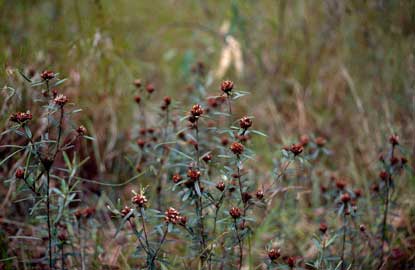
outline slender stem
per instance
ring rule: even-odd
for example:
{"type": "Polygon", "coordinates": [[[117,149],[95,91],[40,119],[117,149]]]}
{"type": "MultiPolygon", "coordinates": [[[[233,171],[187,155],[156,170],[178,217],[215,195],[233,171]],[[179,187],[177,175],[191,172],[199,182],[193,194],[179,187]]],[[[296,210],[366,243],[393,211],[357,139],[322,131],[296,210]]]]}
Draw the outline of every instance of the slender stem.
{"type": "Polygon", "coordinates": [[[148,269],[150,270],[154,269],[154,263],[157,257],[162,245],[164,242],[166,238],[168,231],[168,224],[166,224],[166,227],[163,235],[161,241],[160,239],[159,245],[153,255],[150,262],[149,267],[148,269]]]}
{"type": "Polygon", "coordinates": [[[53,159],[55,159],[57,154],[59,151],[60,147],[60,143],[62,135],[63,125],[64,113],[64,109],[62,105],[60,108],[60,116],[58,130],[58,136],[56,142],[57,143],[55,151],[53,157],[53,159]]]}
{"type": "Polygon", "coordinates": [[[61,247],[61,258],[62,270],[66,269],[65,268],[65,264],[64,253],[64,245],[62,242],[61,247]]]}
{"type": "Polygon", "coordinates": [[[144,244],[141,239],[141,237],[138,237],[139,234],[134,223],[129,219],[130,220],[128,220],[132,229],[137,237],[140,244],[142,248],[143,248],[147,255],[149,255],[149,251],[144,244]]]}
{"type": "Polygon", "coordinates": [[[145,238],[145,242],[148,250],[150,250],[150,247],[147,234],[145,223],[144,214],[144,210],[141,206],[140,210],[141,216],[142,225],[145,238]]]}
{"type": "Polygon", "coordinates": [[[243,243],[241,238],[239,234],[237,223],[236,219],[234,219],[234,225],[238,242],[239,248],[239,265],[238,269],[240,270],[242,268],[243,256],[243,243]]]}
{"type": "Polygon", "coordinates": [[[342,245],[341,262],[341,270],[344,270],[344,266],[345,266],[344,262],[345,252],[346,232],[347,227],[346,224],[346,213],[345,213],[347,205],[345,204],[344,203],[345,210],[344,208],[343,219],[343,236],[342,245]]]}
{"type": "Polygon", "coordinates": [[[50,173],[49,168],[46,172],[47,180],[46,200],[47,216],[47,220],[48,238],[49,264],[49,268],[52,269],[53,269],[52,260],[52,238],[51,231],[50,204],[50,196],[49,192],[50,186],[50,173]]]}
{"type": "Polygon", "coordinates": [[[229,127],[231,127],[232,123],[232,108],[231,101],[231,97],[228,93],[227,98],[228,105],[229,117],[229,127]]]}

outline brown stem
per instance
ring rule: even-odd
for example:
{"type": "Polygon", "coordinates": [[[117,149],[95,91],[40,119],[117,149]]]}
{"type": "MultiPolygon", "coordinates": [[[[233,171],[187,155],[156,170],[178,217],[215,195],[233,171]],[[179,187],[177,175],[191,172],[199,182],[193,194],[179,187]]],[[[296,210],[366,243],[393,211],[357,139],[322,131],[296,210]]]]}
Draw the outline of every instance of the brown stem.
{"type": "Polygon", "coordinates": [[[46,200],[47,216],[47,223],[48,235],[48,239],[49,265],[49,269],[53,269],[52,260],[52,242],[51,227],[50,208],[50,197],[49,193],[50,189],[50,173],[49,168],[46,172],[47,180],[46,200]]]}
{"type": "Polygon", "coordinates": [[[237,223],[236,219],[234,219],[234,224],[237,238],[239,247],[239,265],[238,269],[240,270],[242,268],[243,256],[243,242],[239,234],[237,223]]]}
{"type": "Polygon", "coordinates": [[[347,204],[344,204],[343,217],[343,236],[342,245],[341,262],[341,270],[344,270],[344,266],[345,266],[344,262],[345,252],[346,232],[346,215],[345,211],[346,211],[347,204]]]}
{"type": "Polygon", "coordinates": [[[165,240],[168,232],[168,222],[166,225],[166,228],[162,237],[160,241],[159,245],[154,253],[154,254],[151,259],[149,266],[149,270],[155,269],[154,268],[154,263],[158,255],[159,250],[160,252],[161,247],[165,240]]]}

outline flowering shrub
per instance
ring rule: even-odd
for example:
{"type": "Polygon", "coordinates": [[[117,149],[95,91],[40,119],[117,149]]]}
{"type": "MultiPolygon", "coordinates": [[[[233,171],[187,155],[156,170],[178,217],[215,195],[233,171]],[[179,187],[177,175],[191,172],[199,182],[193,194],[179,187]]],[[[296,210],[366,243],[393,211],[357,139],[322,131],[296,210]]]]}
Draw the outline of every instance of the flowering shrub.
{"type": "MultiPolygon", "coordinates": [[[[33,87],[42,89],[29,92],[34,104],[21,111],[12,111],[3,135],[9,143],[1,145],[2,153],[6,153],[0,162],[2,168],[10,177],[4,182],[15,186],[15,201],[26,206],[23,215],[33,215],[32,225],[39,229],[23,237],[40,239],[44,247],[38,256],[32,255],[31,265],[53,269],[85,269],[97,267],[114,267],[119,264],[106,258],[113,242],[92,247],[102,236],[121,242],[119,250],[126,266],[141,269],[246,269],[250,266],[260,269],[385,269],[400,264],[399,260],[407,255],[397,244],[396,233],[390,228],[391,214],[396,206],[396,184],[409,166],[398,135],[389,137],[389,149],[380,156],[380,172],[371,189],[362,186],[356,187],[353,179],[321,170],[322,163],[335,157],[326,138],[303,135],[283,146],[272,144],[273,158],[273,171],[262,172],[261,153],[253,152],[255,141],[267,136],[256,128],[256,118],[239,112],[238,102],[242,98],[249,98],[249,93],[240,90],[238,84],[226,79],[210,95],[206,94],[209,86],[199,65],[195,73],[195,89],[189,97],[191,105],[187,107],[173,97],[164,96],[156,110],[150,109],[159,90],[153,83],[134,80],[131,101],[137,108],[138,120],[129,131],[129,140],[123,158],[127,161],[121,175],[129,178],[120,184],[106,183],[103,179],[91,180],[80,175],[89,159],[82,150],[95,142],[84,126],[75,124],[71,119],[82,111],[74,109],[70,98],[60,88],[66,80],[59,80],[59,75],[48,70],[25,80],[33,87]],[[304,236],[309,250],[299,250],[288,231],[299,223],[299,216],[294,213],[302,208],[307,209],[307,228],[300,229],[298,233],[307,234],[312,229],[315,233],[304,236]],[[96,204],[89,205],[87,183],[111,187],[111,192],[97,191],[96,204]],[[113,193],[117,188],[125,188],[133,194],[113,193]],[[375,219],[369,219],[364,210],[374,212],[375,219]],[[291,211],[291,215],[281,214],[283,209],[291,211]]],[[[11,242],[6,256],[23,255],[11,242]]],[[[23,263],[18,260],[3,265],[20,267],[23,263]]]]}

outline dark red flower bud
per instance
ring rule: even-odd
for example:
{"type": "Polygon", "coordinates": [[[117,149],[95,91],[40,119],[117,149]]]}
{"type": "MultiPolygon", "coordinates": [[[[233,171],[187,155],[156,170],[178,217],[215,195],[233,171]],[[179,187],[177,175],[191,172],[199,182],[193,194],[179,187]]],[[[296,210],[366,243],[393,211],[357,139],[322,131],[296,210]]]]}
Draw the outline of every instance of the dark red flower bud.
{"type": "Polygon", "coordinates": [[[225,189],[225,185],[223,181],[222,181],[218,183],[217,183],[216,187],[219,191],[223,192],[225,189]]]}
{"type": "Polygon", "coordinates": [[[343,195],[342,193],[340,200],[341,198],[341,200],[344,204],[348,203],[351,199],[350,195],[348,194],[350,193],[344,193],[343,195]]]}
{"type": "Polygon", "coordinates": [[[399,145],[399,136],[397,135],[391,135],[389,138],[389,140],[390,144],[394,146],[399,145]]]}
{"type": "Polygon", "coordinates": [[[42,72],[41,75],[40,75],[43,80],[47,81],[52,79],[56,77],[54,76],[56,76],[54,72],[45,70],[45,71],[42,72]]]}
{"type": "Polygon", "coordinates": [[[241,214],[241,213],[240,209],[236,207],[232,207],[229,211],[230,216],[235,219],[240,218],[241,214]]]}
{"type": "Polygon", "coordinates": [[[179,224],[183,226],[186,226],[187,222],[187,217],[185,216],[180,216],[179,219],[179,224]]]}
{"type": "Polygon", "coordinates": [[[213,156],[209,153],[205,155],[202,157],[202,160],[207,163],[211,161],[212,157],[213,156]]]}
{"type": "Polygon", "coordinates": [[[246,203],[252,198],[252,195],[251,194],[247,192],[243,192],[241,196],[242,196],[242,200],[245,204],[246,203]]]}
{"type": "Polygon", "coordinates": [[[279,248],[278,250],[273,248],[274,249],[270,249],[268,252],[268,256],[271,261],[274,261],[278,259],[281,255],[279,248]]]}
{"type": "Polygon", "coordinates": [[[146,140],[141,139],[137,139],[136,144],[137,142],[137,144],[141,149],[144,148],[146,142],[144,141],[146,140]]]}
{"type": "Polygon", "coordinates": [[[296,262],[296,258],[292,256],[290,256],[289,258],[288,256],[286,263],[287,263],[289,267],[293,268],[295,266],[296,262]]]}
{"type": "Polygon", "coordinates": [[[225,93],[229,95],[232,90],[234,86],[234,83],[233,82],[229,80],[226,80],[221,83],[221,90],[225,93]]]}
{"type": "Polygon", "coordinates": [[[23,169],[19,168],[18,168],[15,173],[15,177],[18,179],[23,179],[24,177],[25,171],[23,169]]]}
{"type": "Polygon", "coordinates": [[[327,192],[328,188],[326,186],[322,185],[320,185],[320,191],[323,193],[327,192]]]}
{"type": "Polygon", "coordinates": [[[224,146],[228,145],[229,141],[229,139],[225,136],[224,135],[221,139],[221,144],[224,146]]]}
{"type": "Polygon", "coordinates": [[[316,145],[319,147],[323,147],[326,143],[327,142],[325,138],[321,137],[317,137],[315,140],[316,145]]]}
{"type": "Polygon", "coordinates": [[[358,198],[362,196],[362,190],[360,189],[355,189],[354,192],[355,196],[358,198]]]}
{"type": "Polygon", "coordinates": [[[196,105],[193,105],[190,112],[191,116],[195,117],[196,119],[201,116],[204,112],[202,107],[198,104],[194,104],[196,105]]]}
{"type": "Polygon", "coordinates": [[[327,224],[324,223],[320,223],[319,229],[322,234],[325,234],[328,228],[327,224]]]}
{"type": "Polygon", "coordinates": [[[243,117],[239,120],[239,124],[241,129],[246,130],[250,127],[252,126],[252,120],[246,116],[243,117]]]}
{"type": "Polygon", "coordinates": [[[400,161],[400,159],[396,157],[392,157],[390,160],[390,164],[393,166],[399,163],[400,161]]]}
{"type": "Polygon", "coordinates": [[[69,100],[67,97],[61,94],[57,96],[54,99],[54,103],[59,106],[63,107],[69,100]]]}
{"type": "Polygon", "coordinates": [[[373,183],[371,187],[371,190],[376,193],[379,192],[380,189],[378,184],[377,183],[373,183]]]}
{"type": "Polygon", "coordinates": [[[187,171],[187,175],[192,181],[196,181],[199,180],[201,174],[200,171],[192,169],[190,169],[187,171]]]}
{"type": "Polygon", "coordinates": [[[150,83],[148,85],[147,83],[146,90],[149,94],[152,94],[155,90],[154,85],[150,83]]]}
{"type": "Polygon", "coordinates": [[[301,135],[300,140],[300,144],[304,147],[308,145],[309,141],[310,140],[308,135],[301,135]]]}
{"type": "Polygon", "coordinates": [[[256,192],[256,198],[259,200],[263,199],[264,195],[264,193],[262,189],[258,189],[256,192]]]}
{"type": "Polygon", "coordinates": [[[77,132],[79,136],[82,136],[86,134],[87,130],[82,124],[81,126],[80,126],[76,129],[76,133],[77,132]]]}
{"type": "Polygon", "coordinates": [[[385,171],[381,171],[379,174],[380,179],[383,181],[388,181],[390,176],[389,177],[389,173],[385,171]]]}
{"type": "Polygon", "coordinates": [[[175,209],[171,207],[166,210],[165,213],[165,220],[167,223],[178,224],[181,220],[180,212],[175,209]]]}
{"type": "Polygon", "coordinates": [[[366,229],[365,225],[361,224],[359,227],[359,228],[361,232],[365,232],[366,230],[366,229]]]}
{"type": "Polygon", "coordinates": [[[32,120],[32,114],[29,112],[16,112],[18,113],[13,113],[10,117],[10,121],[15,122],[21,124],[26,123],[24,122],[32,120]]]}
{"type": "Polygon", "coordinates": [[[181,175],[177,173],[173,175],[172,178],[173,182],[176,183],[180,182],[182,179],[181,175]]]}
{"type": "Polygon", "coordinates": [[[296,156],[302,153],[304,148],[302,144],[292,144],[289,149],[289,151],[293,153],[294,155],[295,156],[296,156]]]}
{"type": "Polygon", "coordinates": [[[141,194],[136,194],[134,197],[133,195],[132,202],[135,204],[139,207],[144,207],[147,202],[147,200],[145,196],[141,194]]]}
{"type": "Polygon", "coordinates": [[[126,206],[120,211],[122,216],[123,217],[124,217],[128,215],[132,210],[130,207],[126,206]]]}
{"type": "Polygon", "coordinates": [[[136,88],[140,88],[142,86],[142,82],[141,79],[135,79],[133,83],[136,88]]]}
{"type": "Polygon", "coordinates": [[[335,181],[336,186],[339,190],[343,190],[346,186],[347,184],[345,180],[343,179],[336,179],[336,183],[335,181]]]}
{"type": "Polygon", "coordinates": [[[242,154],[244,150],[244,146],[241,144],[237,142],[235,142],[231,144],[230,149],[235,155],[240,155],[242,154]]]}
{"type": "Polygon", "coordinates": [[[403,165],[407,164],[408,161],[407,158],[403,157],[401,157],[401,164],[403,165]]]}
{"type": "Polygon", "coordinates": [[[135,102],[138,104],[140,104],[141,100],[141,96],[137,95],[134,97],[135,102]]]}

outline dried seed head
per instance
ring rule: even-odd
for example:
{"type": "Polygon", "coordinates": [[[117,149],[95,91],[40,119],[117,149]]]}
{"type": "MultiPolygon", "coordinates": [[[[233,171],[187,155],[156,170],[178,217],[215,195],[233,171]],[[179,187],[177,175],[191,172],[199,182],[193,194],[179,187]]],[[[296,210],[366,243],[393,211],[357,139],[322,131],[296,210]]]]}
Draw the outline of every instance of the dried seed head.
{"type": "Polygon", "coordinates": [[[252,120],[246,116],[243,117],[239,120],[239,124],[241,129],[246,130],[250,127],[252,126],[252,120]]]}
{"type": "Polygon", "coordinates": [[[264,193],[262,189],[258,189],[256,192],[256,198],[259,200],[263,199],[264,195],[264,193]]]}
{"type": "Polygon", "coordinates": [[[219,191],[223,192],[225,189],[225,185],[223,181],[222,181],[218,183],[217,183],[216,187],[219,191]]]}
{"type": "Polygon", "coordinates": [[[240,155],[242,154],[244,150],[244,146],[241,144],[237,142],[233,142],[230,147],[230,150],[236,155],[240,155]]]}
{"type": "Polygon", "coordinates": [[[320,223],[319,229],[322,234],[325,234],[328,228],[327,224],[324,223],[320,223]]]}
{"type": "Polygon", "coordinates": [[[182,179],[181,175],[177,173],[173,175],[172,178],[173,182],[176,183],[180,182],[182,179]]]}
{"type": "Polygon", "coordinates": [[[234,86],[234,83],[233,82],[229,80],[226,80],[221,83],[221,90],[225,93],[229,95],[232,90],[234,86]]]}
{"type": "Polygon", "coordinates": [[[18,168],[15,173],[15,177],[18,179],[23,179],[24,177],[25,171],[23,169],[19,168],[18,168]]]}
{"type": "Polygon", "coordinates": [[[40,75],[43,80],[48,81],[54,78],[56,77],[54,76],[56,76],[54,72],[46,70],[42,72],[41,75],[40,75]]]}
{"type": "Polygon", "coordinates": [[[10,121],[15,122],[21,124],[26,123],[24,122],[32,120],[32,115],[29,111],[27,112],[21,112],[13,113],[10,117],[10,121]]]}
{"type": "Polygon", "coordinates": [[[241,214],[241,212],[239,208],[237,207],[232,207],[229,211],[230,216],[235,219],[240,218],[241,214]]]}
{"type": "Polygon", "coordinates": [[[147,201],[146,197],[142,194],[136,194],[134,197],[133,195],[132,202],[135,204],[139,207],[144,207],[147,202],[147,201]]]}
{"type": "Polygon", "coordinates": [[[393,136],[392,134],[389,138],[389,141],[391,145],[395,146],[399,144],[399,136],[395,134],[393,136]]]}
{"type": "Polygon", "coordinates": [[[168,223],[177,224],[181,221],[181,217],[179,212],[175,209],[171,207],[166,210],[165,213],[165,221],[168,223]]]}
{"type": "Polygon", "coordinates": [[[54,103],[59,106],[63,107],[69,100],[65,95],[61,94],[57,96],[54,99],[54,103]]]}
{"type": "Polygon", "coordinates": [[[295,156],[296,156],[302,153],[304,148],[302,144],[292,144],[289,149],[289,151],[293,153],[294,155],[295,156]]]}
{"type": "Polygon", "coordinates": [[[270,249],[268,252],[268,256],[271,261],[276,261],[281,255],[279,248],[278,250],[273,248],[274,249],[270,249]]]}

